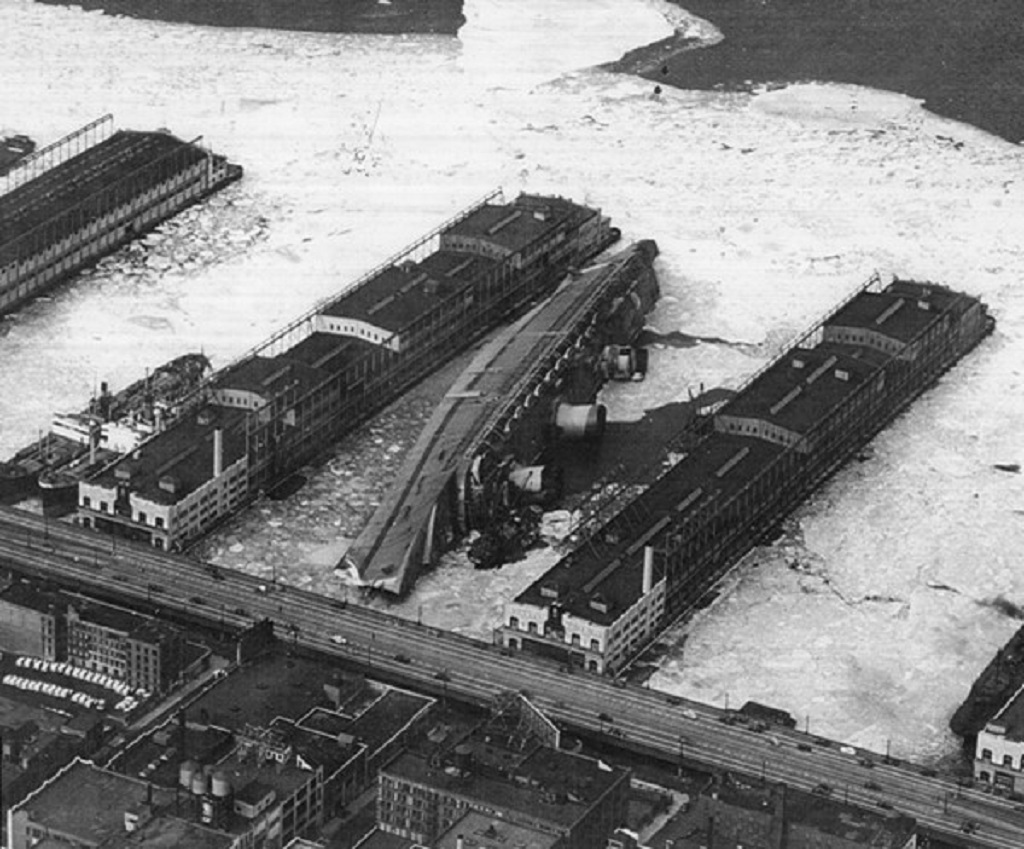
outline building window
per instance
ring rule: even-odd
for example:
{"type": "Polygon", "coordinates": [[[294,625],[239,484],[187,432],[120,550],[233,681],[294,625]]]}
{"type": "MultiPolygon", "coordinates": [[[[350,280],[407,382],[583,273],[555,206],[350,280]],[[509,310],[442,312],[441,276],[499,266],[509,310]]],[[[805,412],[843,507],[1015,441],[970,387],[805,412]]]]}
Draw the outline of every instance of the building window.
{"type": "Polygon", "coordinates": [[[981,758],[984,760],[992,760],[992,750],[988,749],[983,749],[982,751],[981,758]]]}
{"type": "Polygon", "coordinates": [[[147,520],[147,513],[140,511],[138,515],[138,522],[142,524],[146,524],[147,520]]]}
{"type": "Polygon", "coordinates": [[[1013,764],[1013,759],[1011,755],[1003,755],[1003,764],[1004,766],[1012,768],[1013,764]]]}
{"type": "Polygon", "coordinates": [[[164,521],[163,517],[157,516],[154,521],[157,528],[164,528],[164,521]]]}
{"type": "Polygon", "coordinates": [[[512,616],[509,620],[509,627],[513,629],[519,629],[519,622],[518,617],[512,616]]]}
{"type": "Polygon", "coordinates": [[[108,508],[108,503],[104,501],[100,501],[100,511],[103,512],[107,512],[108,508]]]}
{"type": "Polygon", "coordinates": [[[580,635],[574,633],[571,638],[571,642],[573,646],[579,646],[581,641],[580,639],[580,635]]]}
{"type": "Polygon", "coordinates": [[[88,496],[84,496],[83,499],[83,506],[87,508],[91,507],[91,498],[88,496]]]}
{"type": "Polygon", "coordinates": [[[600,651],[600,647],[598,639],[590,639],[590,649],[596,652],[600,651]]]}
{"type": "Polygon", "coordinates": [[[528,622],[528,632],[533,634],[537,634],[537,624],[534,622],[528,622]]]}

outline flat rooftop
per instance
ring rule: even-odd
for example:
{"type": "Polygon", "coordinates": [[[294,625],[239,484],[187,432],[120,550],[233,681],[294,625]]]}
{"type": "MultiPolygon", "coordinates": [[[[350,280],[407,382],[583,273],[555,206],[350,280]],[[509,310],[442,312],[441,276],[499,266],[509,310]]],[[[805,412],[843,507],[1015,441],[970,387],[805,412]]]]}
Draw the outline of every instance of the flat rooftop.
{"type": "Polygon", "coordinates": [[[148,167],[167,155],[178,152],[184,168],[203,159],[206,154],[199,148],[164,132],[117,131],[110,137],[0,197],[0,266],[11,261],[18,255],[13,242],[34,229],[65,214],[72,208],[81,204],[87,220],[98,217],[116,205],[104,190],[131,173],[133,177],[133,191],[139,196],[163,180],[163,174],[157,169],[148,167]]]}
{"type": "Polygon", "coordinates": [[[387,266],[368,281],[342,296],[321,310],[322,315],[360,320],[392,332],[398,332],[451,296],[473,282],[463,277],[435,277],[417,263],[410,261],[398,266],[387,266]]]}
{"type": "Polygon", "coordinates": [[[394,689],[388,689],[382,696],[352,722],[347,731],[366,745],[370,754],[375,752],[424,710],[434,703],[434,699],[407,691],[394,689]]]}
{"type": "MultiPolygon", "coordinates": [[[[30,820],[37,826],[98,844],[124,833],[124,813],[146,800],[149,786],[146,782],[96,767],[90,763],[76,759],[70,766],[42,788],[22,805],[29,813],[30,820]]],[[[175,795],[173,791],[158,787],[152,787],[153,806],[163,808],[175,805],[175,795]]]]}
{"type": "Polygon", "coordinates": [[[187,847],[187,849],[231,849],[236,839],[236,835],[214,830],[195,823],[173,817],[162,816],[153,819],[134,832],[128,833],[122,829],[122,833],[103,844],[103,849],[130,849],[134,847],[144,847],[144,849],[172,849],[176,847],[187,847]]]}
{"type": "Polygon", "coordinates": [[[596,211],[581,207],[565,199],[544,197],[532,195],[521,195],[510,204],[485,204],[460,221],[454,224],[445,231],[445,236],[466,237],[486,241],[499,247],[509,254],[519,251],[558,226],[572,222],[580,221],[591,215],[597,215],[596,211]]]}
{"type": "Polygon", "coordinates": [[[0,590],[0,601],[39,612],[50,614],[63,610],[67,605],[67,600],[59,592],[45,590],[31,583],[19,580],[0,590]]]}
{"type": "Polygon", "coordinates": [[[900,342],[906,343],[912,340],[956,301],[966,297],[944,287],[931,284],[897,280],[880,293],[862,292],[838,310],[826,321],[826,325],[860,328],[877,332],[900,342]]]}
{"type": "Polygon", "coordinates": [[[797,433],[805,434],[829,415],[832,409],[854,393],[879,370],[889,357],[881,352],[864,346],[833,343],[823,343],[811,348],[797,348],[788,352],[757,377],[744,391],[725,404],[718,412],[719,416],[727,415],[760,419],[797,433]]]}
{"type": "MultiPolygon", "coordinates": [[[[597,761],[556,750],[540,747],[524,760],[516,765],[512,777],[505,771],[487,768],[474,756],[467,775],[453,770],[447,765],[431,765],[431,758],[407,750],[381,771],[395,778],[437,788],[459,797],[529,815],[534,819],[567,829],[577,822],[597,799],[618,781],[625,779],[625,771],[612,767],[604,770],[597,761]]],[[[478,743],[468,742],[469,747],[475,747],[478,743]]]]}
{"type": "Polygon", "coordinates": [[[210,480],[213,472],[213,432],[220,427],[222,432],[223,468],[227,468],[246,454],[245,410],[219,406],[188,411],[169,428],[151,438],[138,449],[139,459],[129,455],[88,481],[111,489],[123,482],[118,476],[118,470],[128,470],[132,491],[153,502],[161,504],[174,504],[210,480]],[[168,476],[175,481],[176,489],[173,493],[161,488],[160,480],[168,476]]]}
{"type": "MultiPolygon", "coordinates": [[[[823,796],[785,788],[785,816],[790,828],[796,825],[841,838],[852,843],[876,849],[902,849],[916,830],[916,820],[908,816],[879,811],[879,813],[849,805],[829,796],[823,796]]],[[[729,805],[763,813],[771,817],[774,807],[772,792],[775,788],[767,788],[731,781],[717,787],[719,801],[729,805]]]]}
{"type": "MultiPolygon", "coordinates": [[[[640,597],[642,590],[643,550],[645,543],[657,547],[664,531],[712,497],[728,500],[746,486],[752,472],[759,471],[784,452],[783,446],[744,436],[715,433],[693,447],[687,455],[635,499],[632,507],[622,510],[589,539],[547,571],[516,598],[517,602],[545,607],[556,599],[545,593],[546,587],[558,592],[558,601],[565,612],[604,625],[611,624],[640,597]],[[642,529],[637,530],[635,517],[644,516],[642,529]],[[601,603],[607,610],[591,607],[592,600],[601,603]]],[[[656,557],[654,581],[661,580],[656,557]]]]}
{"type": "Polygon", "coordinates": [[[524,826],[512,824],[476,811],[470,811],[434,842],[435,849],[494,849],[548,849],[560,841],[561,837],[524,826]],[[461,836],[463,842],[461,848],[458,841],[461,836]]]}
{"type": "Polygon", "coordinates": [[[250,391],[268,399],[290,387],[296,387],[299,396],[321,383],[329,374],[302,361],[285,356],[272,357],[252,356],[218,374],[214,385],[218,388],[250,391]]]}
{"type": "MultiPolygon", "coordinates": [[[[244,758],[236,751],[216,765],[216,772],[221,773],[230,785],[235,799],[255,803],[266,796],[269,789],[276,792],[276,801],[280,802],[294,794],[300,788],[314,778],[314,773],[288,764],[283,765],[274,761],[255,763],[248,757],[244,758]]],[[[235,834],[250,827],[252,823],[235,817],[231,829],[235,834]]]]}
{"type": "Polygon", "coordinates": [[[1024,685],[1022,685],[991,720],[987,723],[986,730],[991,726],[1001,727],[1006,738],[1016,741],[1024,741],[1024,685]]]}
{"type": "Polygon", "coordinates": [[[380,346],[355,337],[344,337],[330,333],[314,332],[287,351],[287,357],[305,364],[320,371],[333,375],[343,372],[347,366],[372,351],[379,350],[380,346]]]}
{"type": "Polygon", "coordinates": [[[332,776],[365,747],[355,739],[352,743],[341,742],[337,737],[303,727],[283,718],[276,718],[271,727],[282,734],[284,741],[291,746],[294,752],[312,767],[322,766],[325,781],[332,776]]]}

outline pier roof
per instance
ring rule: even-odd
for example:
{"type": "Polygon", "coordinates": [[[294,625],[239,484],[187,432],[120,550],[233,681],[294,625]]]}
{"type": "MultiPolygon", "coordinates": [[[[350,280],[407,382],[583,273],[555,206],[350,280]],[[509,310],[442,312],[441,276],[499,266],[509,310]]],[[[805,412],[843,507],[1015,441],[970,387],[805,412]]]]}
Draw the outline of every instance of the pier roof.
{"type": "Polygon", "coordinates": [[[806,433],[828,416],[833,408],[859,389],[890,358],[878,350],[863,346],[834,343],[822,343],[812,348],[796,348],[780,358],[761,374],[740,394],[730,401],[718,412],[724,415],[762,419],[798,433],[806,433]]]}
{"type": "Polygon", "coordinates": [[[1008,739],[1019,742],[1024,740],[1024,686],[1021,686],[990,721],[986,727],[986,731],[998,733],[1000,729],[1003,735],[1008,739]]]}
{"type": "Polygon", "coordinates": [[[910,281],[897,280],[880,293],[863,291],[834,313],[826,322],[828,326],[851,327],[876,332],[902,343],[910,342],[929,325],[938,320],[942,313],[963,296],[944,287],[910,281]]]}
{"type": "Polygon", "coordinates": [[[222,406],[214,409],[207,407],[187,412],[171,427],[142,444],[136,452],[138,456],[128,455],[89,481],[111,489],[118,484],[126,469],[132,491],[152,502],[163,504],[176,503],[212,478],[213,462],[213,433],[219,427],[222,431],[223,469],[227,468],[246,455],[245,419],[246,411],[222,406]],[[175,481],[175,492],[161,488],[160,481],[167,476],[175,481]]]}
{"type": "Polygon", "coordinates": [[[321,311],[324,315],[359,320],[397,333],[463,286],[462,281],[434,277],[417,263],[410,261],[398,266],[387,266],[367,282],[344,294],[321,311]]]}
{"type": "Polygon", "coordinates": [[[466,237],[490,242],[502,248],[508,253],[515,253],[563,223],[576,220],[581,214],[596,215],[596,211],[584,208],[564,199],[524,195],[520,195],[512,204],[502,205],[485,204],[445,230],[445,237],[466,237]]]}
{"type": "Polygon", "coordinates": [[[112,194],[105,191],[122,178],[132,174],[134,192],[137,197],[166,178],[169,174],[154,165],[163,158],[174,155],[179,157],[180,168],[196,163],[207,155],[203,150],[164,132],[118,131],[107,139],[63,162],[0,197],[0,266],[19,255],[14,242],[34,229],[81,208],[86,220],[102,214],[116,204],[112,194]]]}
{"type": "MultiPolygon", "coordinates": [[[[556,588],[559,604],[565,612],[599,624],[610,625],[642,595],[643,546],[647,544],[657,547],[666,530],[689,514],[694,514],[711,498],[727,501],[750,483],[752,474],[763,469],[786,450],[781,446],[750,437],[717,433],[701,442],[635,500],[634,507],[622,510],[585,543],[580,545],[516,597],[517,602],[545,607],[553,601],[545,592],[546,588],[556,588]],[[637,515],[643,515],[643,532],[638,536],[635,524],[637,515]],[[591,600],[603,600],[606,610],[591,607],[591,600]]],[[[659,580],[662,576],[656,571],[653,579],[659,580]]]]}
{"type": "Polygon", "coordinates": [[[303,363],[324,373],[333,375],[342,372],[349,365],[372,351],[380,351],[380,346],[355,337],[340,336],[332,333],[314,332],[287,351],[287,357],[303,363]]]}
{"type": "Polygon", "coordinates": [[[292,386],[301,394],[317,385],[327,376],[326,372],[310,366],[300,360],[285,356],[268,357],[252,356],[218,374],[215,383],[218,388],[252,391],[268,399],[292,386]]]}

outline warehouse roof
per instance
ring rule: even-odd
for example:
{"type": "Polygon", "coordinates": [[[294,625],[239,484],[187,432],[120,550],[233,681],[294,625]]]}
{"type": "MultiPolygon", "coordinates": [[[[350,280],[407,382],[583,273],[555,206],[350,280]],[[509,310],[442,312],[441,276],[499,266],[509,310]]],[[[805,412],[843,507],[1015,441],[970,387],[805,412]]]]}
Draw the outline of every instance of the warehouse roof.
{"type": "Polygon", "coordinates": [[[903,343],[911,341],[930,324],[938,320],[940,315],[963,296],[944,287],[910,281],[897,280],[878,293],[867,291],[861,292],[838,310],[827,320],[826,325],[863,329],[876,332],[903,343]]]}
{"type": "Polygon", "coordinates": [[[754,380],[743,392],[732,399],[718,412],[718,416],[733,416],[759,419],[804,435],[826,417],[835,406],[857,391],[890,358],[881,352],[868,347],[833,343],[822,343],[812,348],[796,348],[777,360],[754,380]]]}
{"type": "Polygon", "coordinates": [[[245,411],[224,406],[214,409],[206,407],[187,412],[171,427],[142,444],[137,451],[138,457],[128,455],[89,481],[110,488],[127,479],[133,492],[155,503],[168,504],[176,503],[212,478],[213,464],[213,434],[218,427],[222,429],[223,469],[227,469],[246,454],[245,411]],[[161,487],[160,482],[166,477],[174,482],[175,490],[171,492],[161,487]]]}
{"type": "MultiPolygon", "coordinates": [[[[642,595],[643,547],[648,544],[658,547],[665,531],[686,515],[694,513],[711,498],[729,499],[749,483],[752,474],[764,468],[785,450],[782,446],[749,437],[725,434],[716,434],[699,443],[681,460],[648,488],[638,499],[639,510],[626,509],[620,512],[586,543],[581,545],[533,583],[516,598],[517,602],[546,607],[552,601],[551,590],[557,591],[559,604],[565,612],[601,624],[611,624],[642,595]],[[637,517],[644,517],[638,530],[637,517]]],[[[663,576],[656,571],[655,582],[663,576]]]]}
{"type": "Polygon", "coordinates": [[[596,216],[596,211],[582,208],[565,199],[520,195],[512,204],[500,205],[485,204],[444,231],[447,237],[465,237],[487,241],[509,254],[516,252],[563,223],[575,220],[583,213],[596,216]]]}
{"type": "Polygon", "coordinates": [[[181,169],[202,160],[207,154],[201,149],[164,132],[119,131],[103,141],[52,168],[0,197],[0,266],[18,256],[13,242],[36,228],[70,214],[78,207],[83,208],[86,220],[102,215],[119,202],[107,189],[124,177],[131,175],[136,197],[166,179],[165,169],[153,167],[155,163],[171,155],[178,156],[181,169]]]}

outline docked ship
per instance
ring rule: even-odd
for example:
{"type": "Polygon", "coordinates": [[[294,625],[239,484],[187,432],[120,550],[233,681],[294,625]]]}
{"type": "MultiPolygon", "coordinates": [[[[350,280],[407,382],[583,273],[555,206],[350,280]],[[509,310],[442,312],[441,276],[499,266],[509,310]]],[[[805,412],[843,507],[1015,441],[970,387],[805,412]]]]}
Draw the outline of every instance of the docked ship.
{"type": "Polygon", "coordinates": [[[325,457],[335,442],[485,334],[552,294],[571,268],[581,268],[621,236],[600,211],[562,198],[524,194],[508,202],[497,190],[313,308],[207,380],[199,393],[203,398],[170,427],[141,444],[139,449],[79,483],[78,523],[165,549],[186,549],[245,504],[272,490],[300,467],[325,457]]]}
{"type": "Polygon", "coordinates": [[[89,470],[94,469],[137,447],[142,441],[168,425],[179,413],[182,402],[199,386],[210,370],[209,360],[203,353],[187,353],[161,365],[150,374],[113,395],[103,382],[99,393],[81,412],[55,414],[49,433],[0,464],[0,502],[10,503],[34,495],[39,490],[45,507],[51,513],[68,512],[60,505],[74,505],[78,478],[89,470]]]}

